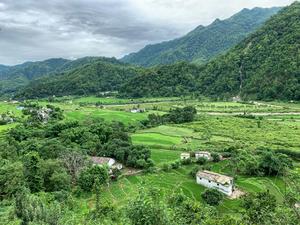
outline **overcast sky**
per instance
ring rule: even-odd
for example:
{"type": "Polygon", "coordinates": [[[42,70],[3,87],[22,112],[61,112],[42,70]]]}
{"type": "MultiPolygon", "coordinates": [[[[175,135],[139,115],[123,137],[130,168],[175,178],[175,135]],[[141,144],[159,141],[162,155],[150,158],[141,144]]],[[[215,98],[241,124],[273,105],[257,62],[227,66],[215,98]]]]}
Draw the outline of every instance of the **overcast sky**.
{"type": "Polygon", "coordinates": [[[217,18],[224,19],[245,8],[281,6],[291,4],[294,0],[0,0],[0,64],[15,64],[27,61],[35,61],[53,57],[76,58],[87,56],[112,56],[119,57],[138,50],[148,44],[172,39],[183,35],[199,25],[207,25],[217,18]]]}

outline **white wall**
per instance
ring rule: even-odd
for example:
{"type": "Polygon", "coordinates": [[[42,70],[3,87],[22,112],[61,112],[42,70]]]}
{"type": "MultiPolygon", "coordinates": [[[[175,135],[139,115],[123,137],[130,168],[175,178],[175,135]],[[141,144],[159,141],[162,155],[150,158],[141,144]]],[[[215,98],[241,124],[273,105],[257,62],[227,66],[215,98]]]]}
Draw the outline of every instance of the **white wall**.
{"type": "Polygon", "coordinates": [[[201,157],[208,159],[206,160],[210,160],[210,156],[206,154],[196,153],[195,156],[196,159],[203,158],[201,157]]]}
{"type": "Polygon", "coordinates": [[[197,175],[196,180],[196,182],[199,184],[209,188],[213,188],[218,190],[223,193],[229,196],[232,194],[233,190],[233,184],[229,184],[228,186],[222,185],[212,181],[210,182],[208,182],[210,181],[204,178],[200,179],[197,175]]]}
{"type": "Polygon", "coordinates": [[[114,159],[110,159],[108,163],[109,168],[113,167],[112,166],[115,162],[115,160],[114,159]]]}

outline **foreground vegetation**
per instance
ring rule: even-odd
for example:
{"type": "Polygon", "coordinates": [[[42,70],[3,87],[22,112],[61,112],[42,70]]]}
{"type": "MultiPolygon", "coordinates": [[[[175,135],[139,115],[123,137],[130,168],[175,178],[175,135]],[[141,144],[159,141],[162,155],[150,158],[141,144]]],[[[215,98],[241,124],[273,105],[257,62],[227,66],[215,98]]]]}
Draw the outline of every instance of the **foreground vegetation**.
{"type": "Polygon", "coordinates": [[[0,218],[3,224],[87,224],[145,224],[146,218],[149,224],[189,224],[193,223],[216,224],[281,224],[282,220],[287,224],[297,224],[297,213],[294,209],[294,205],[299,200],[299,149],[300,125],[297,115],[278,115],[252,116],[248,113],[271,112],[297,112],[299,106],[295,103],[261,103],[257,105],[237,103],[204,102],[182,99],[142,99],[139,103],[124,99],[87,97],[80,99],[51,99],[53,106],[46,100],[39,101],[39,106],[33,102],[24,104],[5,102],[1,105],[1,113],[13,115],[15,121],[1,126],[1,164],[0,168],[1,204],[0,218]],[[214,193],[208,193],[204,187],[197,185],[193,174],[199,169],[208,169],[216,172],[233,176],[237,189],[251,196],[231,199],[222,196],[219,200],[215,201],[214,193]],[[89,156],[113,156],[127,167],[121,172],[113,171],[118,180],[110,181],[107,169],[90,165],[89,156]],[[226,160],[211,162],[180,162],[180,154],[185,151],[192,152],[198,150],[206,150],[223,156],[226,160]],[[47,108],[52,110],[49,118],[45,121],[38,112],[47,108]],[[130,109],[138,107],[150,106],[144,113],[131,113],[130,109]],[[208,115],[219,112],[243,112],[242,115],[208,115]],[[193,103],[199,111],[195,114],[193,103]],[[244,115],[244,109],[250,110],[244,115]]]}

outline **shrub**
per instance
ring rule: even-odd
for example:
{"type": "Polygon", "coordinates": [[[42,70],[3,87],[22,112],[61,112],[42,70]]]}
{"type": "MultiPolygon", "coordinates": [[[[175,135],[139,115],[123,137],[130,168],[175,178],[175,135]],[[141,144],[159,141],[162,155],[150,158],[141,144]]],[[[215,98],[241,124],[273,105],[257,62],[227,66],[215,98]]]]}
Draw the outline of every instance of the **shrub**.
{"type": "Polygon", "coordinates": [[[201,157],[197,159],[197,164],[201,165],[205,165],[207,162],[208,161],[207,158],[203,157],[201,157]]]}
{"type": "Polygon", "coordinates": [[[217,153],[212,153],[211,156],[212,156],[213,162],[219,162],[220,160],[220,155],[217,153]]]}
{"type": "Polygon", "coordinates": [[[162,165],[162,170],[166,172],[170,171],[172,169],[171,166],[171,165],[165,163],[165,164],[162,165]]]}
{"type": "Polygon", "coordinates": [[[224,197],[223,194],[218,191],[214,189],[207,189],[201,196],[204,201],[208,204],[214,206],[215,206],[219,205],[221,201],[222,201],[224,197]]]}
{"type": "Polygon", "coordinates": [[[180,161],[176,161],[172,163],[171,164],[172,169],[177,169],[181,166],[181,162],[180,161]]]}
{"type": "Polygon", "coordinates": [[[194,178],[196,178],[196,175],[199,170],[201,170],[201,167],[200,166],[196,166],[191,170],[190,175],[194,178]]]}
{"type": "Polygon", "coordinates": [[[182,165],[188,165],[192,163],[192,161],[190,157],[189,159],[185,159],[181,160],[182,165]]]}
{"type": "Polygon", "coordinates": [[[96,177],[97,178],[99,179],[100,184],[104,184],[107,182],[108,178],[108,170],[106,167],[98,166],[92,166],[83,170],[80,174],[78,182],[79,186],[85,191],[91,191],[93,188],[96,177]]]}

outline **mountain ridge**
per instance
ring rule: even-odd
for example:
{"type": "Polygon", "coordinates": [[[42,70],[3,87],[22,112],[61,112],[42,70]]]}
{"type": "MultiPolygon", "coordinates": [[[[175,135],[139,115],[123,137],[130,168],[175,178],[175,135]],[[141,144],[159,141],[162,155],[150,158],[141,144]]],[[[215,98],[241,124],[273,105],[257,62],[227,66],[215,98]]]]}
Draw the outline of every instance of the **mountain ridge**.
{"type": "Polygon", "coordinates": [[[124,62],[147,67],[156,65],[171,64],[180,61],[185,61],[203,63],[208,61],[214,57],[225,52],[263,24],[266,20],[279,11],[282,7],[264,8],[257,7],[252,9],[244,9],[227,19],[223,20],[217,19],[208,26],[199,26],[182,37],[169,41],[165,41],[160,43],[148,45],[136,53],[132,53],[120,59],[124,62]]]}

